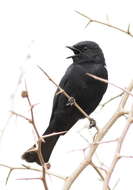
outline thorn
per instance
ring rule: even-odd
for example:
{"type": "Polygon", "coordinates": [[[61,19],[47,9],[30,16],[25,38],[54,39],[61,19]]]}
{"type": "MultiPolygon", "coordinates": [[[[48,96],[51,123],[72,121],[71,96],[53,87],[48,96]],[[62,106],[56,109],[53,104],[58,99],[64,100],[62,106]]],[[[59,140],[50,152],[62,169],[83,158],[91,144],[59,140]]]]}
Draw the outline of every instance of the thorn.
{"type": "Polygon", "coordinates": [[[127,33],[130,34],[130,23],[128,26],[127,33]]]}
{"type": "Polygon", "coordinates": [[[106,20],[108,24],[110,23],[109,20],[109,16],[110,15],[106,14],[106,20]]]}
{"type": "Polygon", "coordinates": [[[85,26],[85,30],[88,26],[88,25],[93,21],[89,20],[85,26]]]}
{"type": "Polygon", "coordinates": [[[60,90],[55,94],[57,95],[61,94],[65,91],[64,90],[60,90]]]}

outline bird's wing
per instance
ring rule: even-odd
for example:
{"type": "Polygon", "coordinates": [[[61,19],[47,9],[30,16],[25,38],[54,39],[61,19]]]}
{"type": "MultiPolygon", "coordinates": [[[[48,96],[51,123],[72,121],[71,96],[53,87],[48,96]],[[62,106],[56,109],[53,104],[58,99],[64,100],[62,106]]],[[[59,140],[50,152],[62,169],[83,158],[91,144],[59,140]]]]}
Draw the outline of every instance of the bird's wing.
{"type": "MultiPolygon", "coordinates": [[[[54,112],[56,108],[57,110],[57,107],[61,97],[63,96],[65,99],[65,97],[61,92],[60,94],[60,89],[58,88],[55,93],[53,100],[53,105],[51,117],[51,119],[54,112]]],[[[66,90],[66,88],[69,78],[65,75],[64,75],[59,84],[60,87],[64,90],[66,90]]]]}
{"type": "MultiPolygon", "coordinates": [[[[56,91],[56,92],[54,96],[53,103],[53,112],[55,107],[56,109],[59,100],[61,96],[65,96],[61,93],[60,94],[60,90],[59,87],[56,91]]],[[[69,82],[69,78],[65,75],[64,75],[59,84],[60,87],[64,90],[66,90],[67,85],[69,82]]]]}

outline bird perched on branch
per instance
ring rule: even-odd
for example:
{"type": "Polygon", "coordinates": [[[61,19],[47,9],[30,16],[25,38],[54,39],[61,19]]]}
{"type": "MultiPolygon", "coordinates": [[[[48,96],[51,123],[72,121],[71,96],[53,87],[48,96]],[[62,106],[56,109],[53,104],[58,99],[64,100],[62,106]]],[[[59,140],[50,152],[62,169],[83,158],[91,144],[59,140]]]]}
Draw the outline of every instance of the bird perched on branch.
{"type": "MultiPolygon", "coordinates": [[[[83,41],[71,46],[66,46],[75,54],[67,58],[72,58],[73,62],[68,68],[60,82],[59,86],[67,92],[85,112],[89,115],[95,110],[102,98],[107,88],[107,84],[86,75],[86,73],[90,73],[99,77],[106,79],[108,79],[108,74],[106,69],[106,65],[103,53],[101,49],[97,43],[90,41],[83,41]]],[[[43,135],[47,135],[56,132],[67,131],[80,119],[85,118],[84,114],[77,109],[72,102],[67,99],[62,93],[58,93],[60,89],[57,89],[53,102],[53,107],[51,116],[48,128],[46,130],[43,135]]],[[[45,142],[42,142],[41,150],[45,162],[48,162],[53,149],[60,135],[55,135],[45,139],[45,142]]],[[[28,162],[35,162],[40,164],[40,162],[36,151],[34,151],[32,146],[32,148],[26,151],[21,157],[28,162]]]]}

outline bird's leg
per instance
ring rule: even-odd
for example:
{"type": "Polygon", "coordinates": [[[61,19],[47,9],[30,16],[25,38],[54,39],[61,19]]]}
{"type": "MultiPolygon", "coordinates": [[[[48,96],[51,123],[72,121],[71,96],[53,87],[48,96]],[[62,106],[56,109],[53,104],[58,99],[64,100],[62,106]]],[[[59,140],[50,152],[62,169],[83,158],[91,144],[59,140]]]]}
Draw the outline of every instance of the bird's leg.
{"type": "Polygon", "coordinates": [[[92,118],[90,118],[90,121],[89,128],[96,127],[96,121],[92,118]]]}
{"type": "Polygon", "coordinates": [[[68,100],[67,104],[65,105],[69,106],[73,106],[75,103],[75,98],[74,97],[70,97],[68,100]]]}

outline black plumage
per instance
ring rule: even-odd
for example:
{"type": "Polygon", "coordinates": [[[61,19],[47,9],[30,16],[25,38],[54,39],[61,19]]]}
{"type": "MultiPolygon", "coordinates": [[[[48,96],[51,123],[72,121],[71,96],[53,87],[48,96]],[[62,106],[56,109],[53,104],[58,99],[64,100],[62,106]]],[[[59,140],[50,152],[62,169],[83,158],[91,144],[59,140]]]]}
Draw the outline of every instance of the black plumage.
{"type": "MultiPolygon", "coordinates": [[[[107,73],[105,61],[103,53],[99,45],[94,42],[90,41],[84,41],[78,43],[73,46],[66,46],[74,52],[74,55],[69,57],[73,59],[73,63],[69,66],[60,82],[59,86],[65,90],[70,96],[74,98],[81,108],[89,115],[93,112],[101,100],[107,88],[107,84],[100,81],[94,79],[86,75],[87,72],[108,80],[108,73],[107,73]]],[[[51,116],[48,128],[46,130],[43,135],[45,135],[70,129],[78,120],[85,117],[74,105],[70,105],[67,98],[63,94],[59,93],[59,94],[54,96],[52,113],[51,116]]],[[[42,143],[42,154],[45,162],[48,162],[53,149],[60,135],[56,135],[45,139],[45,143],[42,143]]],[[[29,162],[35,162],[40,163],[36,152],[29,149],[23,154],[22,158],[29,162]]],[[[56,94],[59,90],[57,88],[56,94]]]]}

